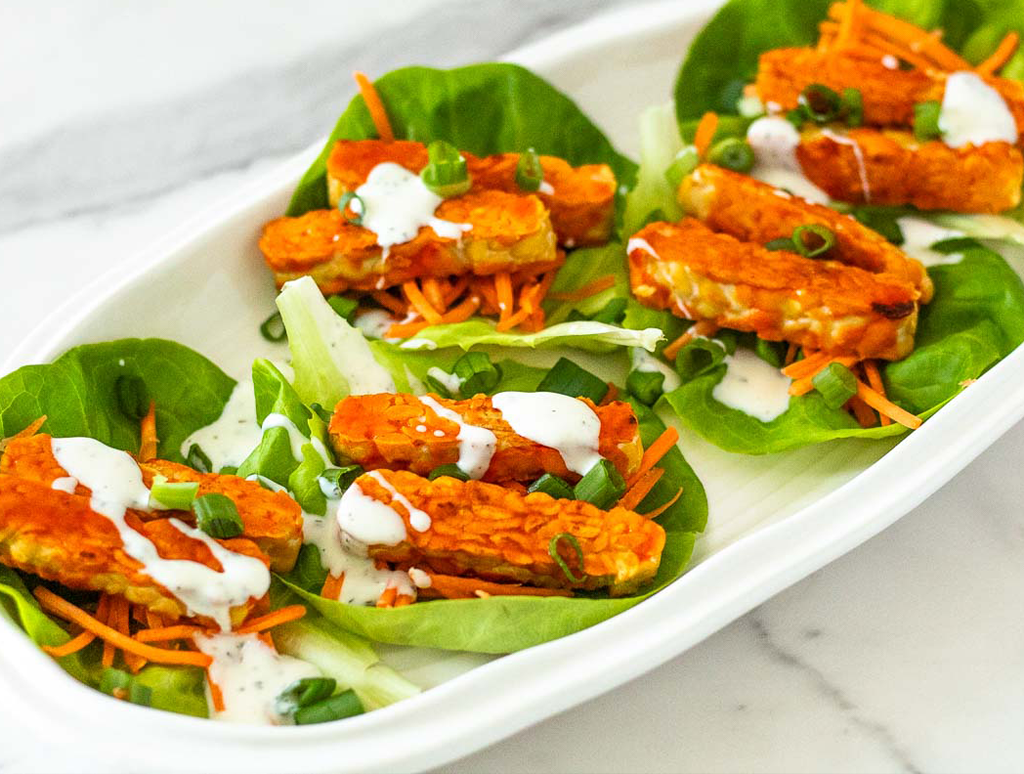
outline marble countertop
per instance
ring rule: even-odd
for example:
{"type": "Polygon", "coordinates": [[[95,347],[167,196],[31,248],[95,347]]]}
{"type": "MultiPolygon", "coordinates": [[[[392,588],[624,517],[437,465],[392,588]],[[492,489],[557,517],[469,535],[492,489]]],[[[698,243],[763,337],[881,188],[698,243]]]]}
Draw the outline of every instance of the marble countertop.
{"type": "MultiPolygon", "coordinates": [[[[0,72],[11,74],[0,86],[0,299],[0,359],[63,295],[97,273],[130,259],[134,251],[320,136],[352,89],[349,78],[354,65],[376,73],[410,62],[445,65],[487,59],[617,4],[591,0],[407,0],[401,4],[306,1],[284,4],[155,0],[145,4],[51,2],[6,5],[0,32],[0,72]]],[[[1024,483],[1018,464],[1024,450],[1024,426],[1017,426],[929,500],[879,536],[766,603],[673,661],[610,693],[453,764],[443,772],[744,771],[1018,771],[1024,768],[1024,625],[1020,591],[1024,586],[1024,483]]],[[[19,724],[17,698],[7,696],[0,705],[0,772],[112,771],[108,763],[72,756],[19,724]]]]}

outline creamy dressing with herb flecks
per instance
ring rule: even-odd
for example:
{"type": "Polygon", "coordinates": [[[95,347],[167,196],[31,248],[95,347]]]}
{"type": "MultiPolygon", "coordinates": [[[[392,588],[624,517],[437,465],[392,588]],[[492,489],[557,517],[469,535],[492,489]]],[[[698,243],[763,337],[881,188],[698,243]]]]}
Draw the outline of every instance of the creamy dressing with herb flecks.
{"type": "Polygon", "coordinates": [[[288,434],[293,457],[298,461],[303,461],[302,447],[307,444],[312,444],[316,452],[323,460],[326,466],[333,467],[331,457],[323,443],[316,436],[306,437],[287,416],[276,413],[267,414],[260,431],[264,432],[272,428],[279,427],[285,429],[288,434]]]}
{"type": "Polygon", "coordinates": [[[927,266],[959,263],[964,257],[962,253],[943,254],[930,248],[939,241],[966,236],[962,232],[940,226],[918,217],[905,216],[897,219],[896,222],[902,232],[904,240],[900,248],[904,253],[927,266]]]}
{"type": "Polygon", "coordinates": [[[72,477],[91,490],[90,508],[109,519],[118,530],[125,553],[143,565],[143,571],[185,605],[190,615],[201,615],[213,619],[223,631],[231,629],[230,610],[252,598],[262,597],[270,586],[270,573],[259,559],[230,551],[202,532],[174,518],[169,522],[184,534],[205,544],[222,568],[219,572],[200,563],[186,560],[162,559],[151,541],[128,525],[125,518],[128,509],[149,510],[149,489],[144,485],[140,468],[133,458],[125,452],[108,447],[91,438],[54,438],[51,442],[52,452],[59,465],[72,477]]]}
{"type": "Polygon", "coordinates": [[[405,524],[401,517],[393,508],[364,493],[357,482],[352,483],[338,502],[336,516],[337,523],[341,530],[343,540],[349,538],[365,545],[374,544],[395,545],[403,541],[407,535],[405,524]]]}
{"type": "Polygon", "coordinates": [[[1000,93],[973,72],[956,72],[947,77],[938,124],[944,142],[951,147],[958,148],[969,144],[980,145],[990,142],[1004,142],[1015,144],[1018,138],[1016,122],[1000,93]]]}
{"type": "Polygon", "coordinates": [[[582,476],[602,460],[599,450],[601,425],[599,416],[583,401],[562,394],[547,392],[502,392],[492,397],[492,405],[500,411],[503,418],[517,434],[538,444],[552,448],[558,452],[569,470],[582,476]]]}
{"type": "Polygon", "coordinates": [[[224,710],[217,713],[209,700],[211,718],[227,722],[272,725],[286,724],[287,720],[278,710],[275,702],[283,691],[299,679],[321,676],[321,671],[310,663],[288,656],[278,654],[255,634],[242,635],[226,634],[197,635],[194,640],[200,651],[212,657],[213,661],[208,670],[209,678],[220,690],[223,696],[224,710]]]}
{"type": "Polygon", "coordinates": [[[406,496],[397,490],[383,475],[380,471],[370,471],[367,475],[375,480],[390,493],[393,499],[405,508],[409,516],[410,525],[418,532],[424,532],[431,527],[431,517],[424,511],[413,506],[406,496]]]}
{"type": "Polygon", "coordinates": [[[402,321],[386,310],[382,309],[371,309],[360,313],[355,317],[353,325],[361,331],[368,338],[384,339],[391,326],[402,321]]]}
{"type": "Polygon", "coordinates": [[[750,174],[754,178],[813,203],[826,204],[830,197],[805,176],[797,158],[796,150],[800,142],[800,133],[793,124],[784,118],[776,116],[767,116],[755,120],[747,130],[747,140],[754,152],[755,164],[750,174]]]}
{"type": "Polygon", "coordinates": [[[792,380],[783,375],[780,370],[760,358],[752,351],[738,347],[734,354],[724,359],[728,371],[715,387],[712,394],[714,399],[727,406],[743,412],[763,422],[770,422],[786,411],[790,401],[789,388],[792,380]]]}
{"type": "Polygon", "coordinates": [[[195,431],[181,445],[181,455],[185,457],[193,444],[199,445],[210,460],[214,471],[227,466],[238,467],[260,443],[263,432],[256,420],[254,389],[251,380],[236,384],[219,418],[213,423],[195,431]]]}
{"type": "Polygon", "coordinates": [[[442,220],[434,216],[436,209],[444,199],[428,189],[418,175],[393,162],[383,162],[374,167],[363,184],[354,191],[366,207],[362,214],[362,226],[377,234],[377,243],[384,249],[385,257],[391,246],[407,242],[415,238],[422,227],[429,226],[441,238],[460,239],[463,233],[471,229],[471,225],[442,220]]]}
{"type": "Polygon", "coordinates": [[[651,372],[663,374],[665,378],[661,388],[665,393],[670,392],[681,386],[681,380],[677,372],[657,357],[640,348],[630,348],[633,369],[642,372],[651,372]]]}
{"type": "Polygon", "coordinates": [[[472,479],[481,479],[488,469],[496,447],[496,435],[488,429],[466,423],[458,413],[446,408],[432,398],[425,396],[420,398],[421,403],[431,408],[438,416],[456,423],[459,427],[459,458],[456,466],[472,479]]]}

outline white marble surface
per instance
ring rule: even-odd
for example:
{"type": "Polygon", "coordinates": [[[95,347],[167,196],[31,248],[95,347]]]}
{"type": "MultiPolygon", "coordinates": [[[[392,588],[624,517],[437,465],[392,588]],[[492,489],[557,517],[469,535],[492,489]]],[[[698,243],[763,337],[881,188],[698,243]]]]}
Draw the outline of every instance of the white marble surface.
{"type": "MultiPolygon", "coordinates": [[[[374,73],[408,62],[451,64],[491,57],[610,5],[598,2],[406,0],[402,3],[315,2],[263,5],[241,2],[53,3],[7,0],[0,11],[0,141],[0,357],[73,287],[131,258],[134,250],[259,174],[277,160],[315,139],[333,119],[355,63],[374,73]]],[[[1024,615],[1024,521],[1021,516],[1024,427],[1017,426],[929,501],[878,537],[752,612],[695,648],[637,681],[443,769],[447,772],[596,771],[1019,771],[1024,769],[1024,615]]],[[[17,697],[0,699],[0,772],[112,771],[102,760],[83,760],[19,725],[17,697]]]]}

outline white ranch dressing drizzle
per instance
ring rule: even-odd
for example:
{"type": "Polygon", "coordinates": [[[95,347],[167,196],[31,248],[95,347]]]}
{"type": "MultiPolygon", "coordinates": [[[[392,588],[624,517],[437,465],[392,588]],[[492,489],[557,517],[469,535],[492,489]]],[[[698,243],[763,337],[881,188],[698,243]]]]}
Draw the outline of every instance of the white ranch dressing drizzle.
{"type": "Polygon", "coordinates": [[[1018,133],[1015,119],[999,92],[973,72],[956,72],[947,77],[938,124],[945,143],[951,147],[957,148],[967,145],[980,145],[990,142],[1007,142],[1013,144],[1017,142],[1018,133]]]}
{"type": "Polygon", "coordinates": [[[193,432],[182,444],[181,453],[185,457],[193,444],[199,445],[210,460],[214,471],[227,466],[238,467],[261,442],[262,430],[256,420],[255,399],[252,381],[237,383],[219,418],[210,424],[193,432]]]}
{"type": "Polygon", "coordinates": [[[640,348],[631,348],[632,365],[634,370],[646,373],[661,373],[665,377],[662,386],[664,392],[670,392],[681,386],[681,380],[677,372],[655,356],[640,348]]]}
{"type": "Polygon", "coordinates": [[[204,533],[174,518],[168,521],[184,534],[205,544],[222,567],[220,572],[194,561],[163,559],[152,542],[127,524],[125,517],[128,509],[148,510],[150,493],[144,484],[139,466],[127,453],[106,446],[90,438],[54,438],[51,442],[52,452],[59,465],[91,491],[90,509],[109,519],[119,532],[125,553],[143,565],[143,571],[182,602],[190,614],[211,617],[223,631],[231,629],[230,610],[253,597],[262,597],[270,586],[270,574],[264,564],[256,558],[229,551],[204,533]]]}
{"type": "MultiPolygon", "coordinates": [[[[375,480],[391,494],[392,498],[404,507],[408,511],[410,524],[417,532],[424,532],[431,527],[431,517],[424,511],[417,508],[383,476],[380,471],[371,471],[367,475],[375,480]]],[[[390,506],[387,507],[394,512],[390,506]]]]}
{"type": "Polygon", "coordinates": [[[492,397],[492,405],[500,411],[503,418],[518,435],[556,450],[569,470],[582,476],[603,459],[599,453],[601,423],[596,413],[582,401],[562,394],[547,392],[502,392],[492,397]]]}
{"type": "Polygon", "coordinates": [[[538,192],[545,195],[552,196],[555,194],[555,190],[551,184],[547,180],[542,180],[539,185],[538,192]]]}
{"type": "Polygon", "coordinates": [[[767,116],[755,120],[747,130],[747,140],[754,152],[755,164],[750,173],[751,176],[776,188],[787,190],[811,203],[826,204],[829,200],[829,196],[805,176],[796,155],[796,150],[800,142],[800,133],[793,124],[784,118],[776,116],[767,116]]]}
{"type": "Polygon", "coordinates": [[[858,174],[865,202],[870,202],[871,198],[870,185],[868,180],[863,152],[859,144],[854,140],[846,135],[840,134],[826,128],[821,131],[822,135],[830,139],[837,144],[850,146],[852,148],[858,169],[858,174]]]}
{"type": "Polygon", "coordinates": [[[447,389],[450,394],[455,395],[460,394],[463,381],[459,376],[453,373],[449,373],[436,366],[432,366],[426,371],[427,375],[435,380],[447,389]]]}
{"type": "Polygon", "coordinates": [[[378,243],[383,249],[386,258],[390,246],[407,242],[415,238],[422,227],[429,226],[441,238],[460,239],[463,233],[471,229],[471,224],[456,223],[436,218],[433,213],[444,199],[428,189],[418,175],[393,162],[382,162],[371,169],[366,181],[354,191],[363,202],[362,225],[376,234],[378,243]]]}
{"type": "Polygon", "coordinates": [[[395,545],[405,540],[407,533],[401,516],[391,507],[365,494],[357,482],[353,482],[338,502],[336,513],[336,521],[341,531],[343,540],[351,539],[365,545],[374,544],[395,545]]]}
{"type": "Polygon", "coordinates": [[[72,476],[65,477],[60,477],[54,480],[51,485],[52,489],[70,494],[74,493],[78,484],[78,480],[72,476]]]}
{"type": "Polygon", "coordinates": [[[314,436],[307,438],[288,417],[278,413],[272,413],[267,415],[261,427],[261,434],[269,429],[277,427],[284,428],[288,434],[293,457],[298,461],[303,461],[302,447],[307,444],[312,444],[317,454],[321,457],[328,468],[334,467],[332,460],[323,443],[314,436]]]}
{"type": "Polygon", "coordinates": [[[496,435],[488,429],[466,423],[458,413],[446,408],[432,398],[425,396],[418,399],[421,403],[431,408],[438,416],[456,423],[459,427],[458,439],[460,443],[457,467],[472,479],[481,479],[488,469],[496,447],[496,435]]]}
{"type": "Polygon", "coordinates": [[[943,240],[965,236],[962,232],[937,225],[921,218],[910,216],[904,216],[895,220],[905,238],[900,248],[905,254],[927,266],[959,263],[964,257],[962,253],[944,254],[931,249],[932,245],[943,240]]]}
{"type": "Polygon", "coordinates": [[[305,678],[321,676],[321,671],[311,664],[296,658],[279,654],[262,642],[257,635],[214,634],[210,636],[196,635],[195,642],[200,651],[212,657],[213,661],[208,670],[210,679],[217,685],[223,695],[224,711],[215,711],[208,695],[211,718],[225,722],[270,725],[284,724],[288,720],[277,711],[276,700],[283,691],[296,681],[305,678]]]}
{"type": "Polygon", "coordinates": [[[408,572],[410,580],[414,583],[417,588],[429,588],[432,584],[432,578],[425,572],[413,566],[408,572]]]}
{"type": "Polygon", "coordinates": [[[789,405],[790,396],[788,390],[792,381],[779,370],[760,358],[752,351],[738,347],[734,354],[726,357],[724,361],[727,366],[726,374],[713,390],[714,399],[727,406],[741,411],[763,422],[770,422],[786,411],[789,405]]]}
{"type": "Polygon", "coordinates": [[[642,250],[656,259],[660,259],[660,257],[649,243],[645,239],[634,237],[627,241],[627,254],[631,254],[636,249],[642,250]]]}
{"type": "Polygon", "coordinates": [[[382,309],[372,309],[360,313],[354,320],[353,325],[369,338],[384,339],[386,334],[392,325],[401,321],[386,310],[382,309]]]}

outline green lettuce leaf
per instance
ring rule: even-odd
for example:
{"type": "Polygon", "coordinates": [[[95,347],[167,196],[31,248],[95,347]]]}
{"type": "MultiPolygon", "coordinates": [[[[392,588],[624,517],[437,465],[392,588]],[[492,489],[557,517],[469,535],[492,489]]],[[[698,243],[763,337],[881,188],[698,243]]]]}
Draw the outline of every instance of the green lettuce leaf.
{"type": "Polygon", "coordinates": [[[662,331],[654,328],[635,330],[593,321],[566,322],[554,325],[534,333],[499,332],[492,321],[477,318],[461,323],[433,326],[422,331],[414,338],[405,341],[399,346],[404,350],[429,350],[447,347],[461,347],[464,351],[479,345],[491,345],[529,348],[570,347],[596,352],[609,352],[618,347],[640,347],[653,352],[663,337],[662,331]]]}
{"type": "MultiPolygon", "coordinates": [[[[881,370],[889,399],[913,413],[929,416],[964,388],[963,383],[980,375],[1024,341],[1024,286],[1018,276],[997,253],[982,247],[968,248],[961,263],[934,266],[928,271],[935,284],[935,295],[931,303],[921,309],[914,353],[901,361],[888,364],[881,370]]],[[[727,451],[752,454],[772,453],[834,439],[848,437],[878,438],[903,434],[906,429],[898,425],[863,429],[844,411],[828,408],[816,392],[791,399],[789,410],[768,424],[714,400],[713,389],[725,374],[726,366],[717,366],[663,397],[688,427],[727,451]]]]}
{"type": "Polygon", "coordinates": [[[160,438],[159,453],[162,458],[182,462],[180,446],[192,432],[216,420],[224,408],[235,383],[215,365],[199,354],[175,342],[157,339],[124,339],[105,343],[83,345],[70,350],[50,364],[25,366],[0,379],[0,438],[11,436],[44,415],[48,418],[42,430],[58,437],[87,436],[125,451],[137,451],[139,444],[139,421],[123,414],[119,407],[116,386],[122,376],[139,377],[145,384],[149,399],[156,402],[156,419],[160,438]]]}
{"type": "MultiPolygon", "coordinates": [[[[573,164],[608,163],[621,186],[632,187],[636,165],[618,152],[572,100],[538,76],[520,66],[506,63],[485,63],[447,70],[413,67],[398,69],[378,79],[374,85],[385,107],[393,130],[397,138],[427,142],[442,139],[476,155],[521,151],[534,147],[538,153],[560,157],[573,164]]],[[[326,182],[326,160],[337,139],[373,139],[377,134],[362,97],[356,95],[341,116],[320,156],[302,178],[286,213],[293,216],[329,206],[326,182]]]]}
{"type": "MultiPolygon", "coordinates": [[[[394,609],[382,609],[350,605],[322,598],[299,587],[293,578],[283,578],[288,587],[327,619],[343,629],[378,642],[488,653],[508,653],[564,636],[591,626],[634,606],[678,578],[687,567],[697,532],[703,530],[707,517],[707,503],[703,486],[678,449],[673,449],[659,464],[666,471],[658,485],[639,507],[642,511],[666,501],[680,486],[684,492],[677,502],[657,519],[667,532],[667,542],[656,578],[643,592],[629,597],[611,598],[601,594],[583,594],[574,598],[507,597],[467,600],[434,600],[394,609]]],[[[635,404],[644,445],[651,443],[666,427],[651,409],[635,404]]]]}

